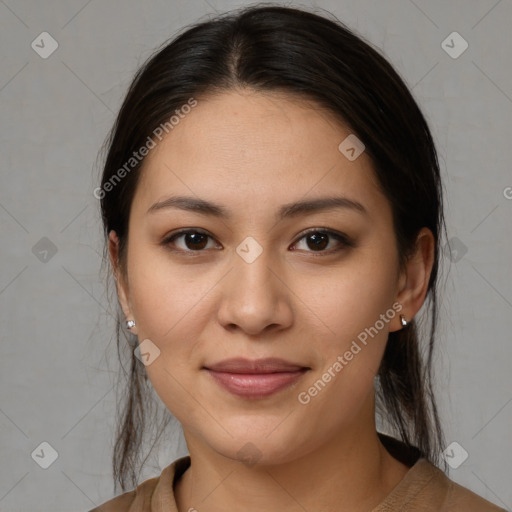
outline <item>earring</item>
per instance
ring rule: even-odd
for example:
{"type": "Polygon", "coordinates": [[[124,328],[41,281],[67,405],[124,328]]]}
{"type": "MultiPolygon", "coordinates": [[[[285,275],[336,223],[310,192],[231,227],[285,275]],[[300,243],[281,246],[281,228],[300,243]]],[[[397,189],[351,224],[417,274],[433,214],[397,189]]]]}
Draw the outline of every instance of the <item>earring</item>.
{"type": "Polygon", "coordinates": [[[127,320],[126,323],[127,328],[129,329],[133,328],[136,324],[134,320],[127,320]]]}
{"type": "Polygon", "coordinates": [[[405,315],[400,315],[400,319],[402,327],[403,328],[407,327],[408,325],[408,323],[404,316],[405,315]]]}

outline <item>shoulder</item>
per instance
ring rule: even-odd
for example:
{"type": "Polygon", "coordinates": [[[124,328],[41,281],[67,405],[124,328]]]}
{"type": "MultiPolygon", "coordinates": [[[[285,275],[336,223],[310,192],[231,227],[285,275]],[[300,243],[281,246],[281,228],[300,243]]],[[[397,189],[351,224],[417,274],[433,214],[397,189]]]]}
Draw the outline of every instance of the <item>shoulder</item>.
{"type": "MultiPolygon", "coordinates": [[[[435,509],[444,512],[506,512],[505,509],[501,508],[461,485],[453,481],[440,469],[423,459],[418,467],[417,476],[422,481],[422,475],[426,484],[417,494],[414,501],[436,503],[438,507],[435,509]]],[[[422,507],[417,510],[424,510],[422,507]]]]}
{"type": "Polygon", "coordinates": [[[145,481],[140,484],[134,489],[118,496],[89,511],[90,512],[120,512],[145,511],[149,505],[151,497],[158,482],[160,477],[156,477],[145,481]]]}
{"type": "Polygon", "coordinates": [[[135,490],[132,490],[114,498],[91,510],[88,512],[128,512],[132,505],[135,498],[135,490]]]}
{"type": "Polygon", "coordinates": [[[148,479],[141,483],[134,489],[118,496],[89,511],[90,512],[151,512],[155,510],[176,510],[174,496],[174,483],[191,464],[190,457],[187,455],[176,460],[163,469],[159,476],[148,479]]]}
{"type": "Polygon", "coordinates": [[[434,510],[438,512],[506,512],[506,510],[499,507],[468,489],[450,479],[442,470],[421,456],[421,452],[415,447],[406,445],[401,441],[390,436],[379,432],[379,438],[388,451],[397,459],[411,468],[380,505],[371,512],[389,512],[393,511],[422,512],[429,512],[434,510]]]}
{"type": "Polygon", "coordinates": [[[501,508],[468,489],[449,479],[443,474],[448,482],[448,490],[446,499],[447,503],[447,510],[470,512],[506,512],[505,509],[501,508]]]}

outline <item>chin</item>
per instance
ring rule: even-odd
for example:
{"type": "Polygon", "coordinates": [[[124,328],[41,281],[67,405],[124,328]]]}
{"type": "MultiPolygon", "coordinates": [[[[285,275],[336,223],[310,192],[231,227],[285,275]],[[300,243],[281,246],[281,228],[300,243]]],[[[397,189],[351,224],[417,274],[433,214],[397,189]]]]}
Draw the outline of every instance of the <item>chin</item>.
{"type": "Polygon", "coordinates": [[[283,432],[281,436],[274,431],[270,436],[265,431],[258,434],[247,435],[247,432],[242,432],[238,435],[232,431],[233,437],[227,437],[221,443],[215,442],[210,446],[218,453],[231,460],[241,462],[249,468],[254,467],[270,466],[288,463],[292,462],[309,451],[305,445],[298,443],[298,436],[293,434],[289,435],[283,432]]]}

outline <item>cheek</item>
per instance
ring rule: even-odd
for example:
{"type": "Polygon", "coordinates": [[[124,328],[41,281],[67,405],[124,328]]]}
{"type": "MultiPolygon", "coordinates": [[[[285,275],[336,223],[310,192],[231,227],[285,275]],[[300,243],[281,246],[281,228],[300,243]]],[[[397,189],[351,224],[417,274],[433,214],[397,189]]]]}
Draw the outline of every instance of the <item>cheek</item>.
{"type": "Polygon", "coordinates": [[[199,416],[204,423],[205,419],[193,406],[194,374],[197,368],[193,366],[200,363],[195,351],[211,315],[208,293],[219,279],[212,272],[200,271],[194,265],[186,266],[171,264],[168,258],[153,249],[134,248],[129,255],[128,268],[130,279],[130,299],[133,312],[137,322],[138,337],[140,342],[149,339],[159,349],[159,355],[145,369],[156,393],[169,410],[184,424],[188,424],[195,415],[199,416]]]}
{"type": "Polygon", "coordinates": [[[297,404],[309,418],[314,417],[316,423],[335,430],[342,424],[348,425],[358,421],[368,408],[369,395],[374,390],[374,378],[378,371],[386,345],[388,334],[388,325],[380,319],[380,315],[390,308],[384,297],[375,292],[366,294],[356,287],[350,296],[338,298],[338,307],[326,311],[325,322],[335,334],[330,333],[324,337],[318,337],[314,350],[318,356],[319,364],[311,375],[297,391],[297,404]],[[358,307],[352,308],[354,301],[358,307]]]}
{"type": "Polygon", "coordinates": [[[349,261],[329,276],[315,281],[318,293],[312,294],[311,280],[303,277],[299,288],[301,297],[308,297],[307,304],[322,321],[324,336],[316,336],[315,351],[319,356],[320,366],[300,390],[306,393],[304,400],[326,421],[332,417],[340,415],[347,418],[356,413],[367,395],[373,388],[373,382],[386,346],[390,324],[398,313],[392,308],[395,287],[394,254],[379,252],[380,258],[371,255],[376,253],[372,249],[349,261]]]}
{"type": "Polygon", "coordinates": [[[128,265],[130,288],[130,301],[137,327],[139,342],[149,339],[160,351],[157,359],[145,368],[158,394],[166,388],[164,401],[171,396],[178,397],[184,394],[178,383],[185,383],[188,375],[194,369],[191,365],[197,362],[194,353],[205,327],[211,316],[208,293],[218,279],[209,272],[202,272],[192,265],[188,266],[172,264],[163,252],[149,247],[145,248],[141,245],[129,254],[128,265]]]}
{"type": "MultiPolygon", "coordinates": [[[[300,284],[295,288],[322,321],[326,327],[323,331],[329,333],[328,339],[332,345],[332,339],[339,340],[334,347],[339,350],[366,329],[374,325],[379,319],[381,314],[385,314],[392,305],[395,298],[396,276],[394,271],[395,265],[394,254],[370,247],[346,260],[338,267],[323,275],[319,275],[312,279],[304,275],[300,277],[300,284]]],[[[379,330],[388,331],[388,322],[383,330],[379,322],[379,330]]]]}
{"type": "Polygon", "coordinates": [[[131,305],[136,319],[139,335],[152,339],[161,344],[165,345],[181,338],[184,331],[187,333],[185,338],[193,337],[195,332],[200,332],[203,322],[207,322],[208,316],[203,312],[207,304],[206,295],[215,283],[215,278],[211,271],[202,270],[194,265],[179,265],[170,261],[162,251],[149,248],[136,248],[130,253],[129,266],[131,305]]]}

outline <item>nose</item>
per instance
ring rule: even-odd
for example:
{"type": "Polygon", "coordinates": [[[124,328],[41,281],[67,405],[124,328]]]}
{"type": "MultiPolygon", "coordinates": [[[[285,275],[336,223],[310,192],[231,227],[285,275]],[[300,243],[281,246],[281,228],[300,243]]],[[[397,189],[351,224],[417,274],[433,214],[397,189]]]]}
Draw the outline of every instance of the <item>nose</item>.
{"type": "Polygon", "coordinates": [[[217,313],[219,323],[228,330],[240,329],[249,335],[257,335],[270,330],[282,330],[292,325],[293,319],[292,299],[293,294],[289,287],[281,266],[267,258],[268,250],[264,250],[258,258],[250,263],[246,262],[235,253],[234,260],[234,266],[223,281],[219,308],[217,313]]]}

